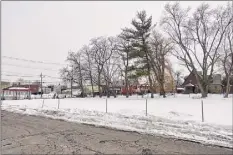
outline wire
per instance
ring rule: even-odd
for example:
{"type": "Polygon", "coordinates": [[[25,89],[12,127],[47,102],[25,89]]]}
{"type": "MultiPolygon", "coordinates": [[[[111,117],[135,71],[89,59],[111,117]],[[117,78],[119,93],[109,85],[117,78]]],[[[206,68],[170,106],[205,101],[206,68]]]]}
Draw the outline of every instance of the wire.
{"type": "Polygon", "coordinates": [[[18,58],[6,56],[1,56],[4,58],[16,60],[21,61],[31,62],[36,63],[48,64],[55,65],[63,65],[63,66],[68,64],[53,63],[46,62],[40,61],[31,60],[18,58]]]}
{"type": "MultiPolygon", "coordinates": [[[[2,76],[10,76],[23,77],[40,77],[40,75],[18,75],[6,74],[2,74],[2,76]]],[[[63,78],[48,76],[50,75],[43,75],[44,78],[47,77],[55,79],[61,79],[63,78]]]]}
{"type": "MultiPolygon", "coordinates": [[[[14,75],[6,74],[2,74],[2,76],[11,76],[24,77],[34,77],[36,76],[32,76],[20,75],[14,75]]],[[[38,74],[38,76],[39,76],[39,75],[38,74]]]]}
{"type": "Polygon", "coordinates": [[[42,83],[62,83],[62,81],[45,81],[42,83]]]}
{"type": "Polygon", "coordinates": [[[12,72],[6,71],[2,71],[2,73],[11,74],[15,74],[20,75],[20,74],[24,76],[24,75],[27,76],[38,76],[36,75],[28,74],[24,74],[17,72],[12,72]]]}
{"type": "Polygon", "coordinates": [[[25,66],[12,64],[8,64],[4,63],[5,64],[1,64],[4,65],[11,66],[23,68],[27,68],[34,69],[43,70],[54,71],[58,72],[60,70],[55,70],[43,68],[36,68],[25,66]]]}
{"type": "Polygon", "coordinates": [[[62,79],[63,78],[49,76],[50,75],[43,75],[46,77],[58,79],[62,79]]]}

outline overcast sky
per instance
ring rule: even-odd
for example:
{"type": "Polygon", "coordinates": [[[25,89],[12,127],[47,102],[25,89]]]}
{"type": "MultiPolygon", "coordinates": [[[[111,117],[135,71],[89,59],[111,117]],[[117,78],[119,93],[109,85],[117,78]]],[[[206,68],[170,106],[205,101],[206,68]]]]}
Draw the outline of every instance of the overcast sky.
{"type": "MultiPolygon", "coordinates": [[[[142,10],[146,10],[148,14],[153,16],[153,23],[159,22],[164,6],[169,1],[146,1],[130,1],[126,2],[122,1],[117,1],[113,2],[109,1],[103,1],[89,2],[80,1],[64,2],[66,1],[52,2],[41,1],[33,2],[12,2],[2,1],[2,15],[1,19],[2,23],[2,56],[13,57],[47,62],[64,64],[69,50],[78,51],[84,44],[88,44],[91,38],[101,36],[114,36],[120,33],[122,28],[130,26],[131,21],[135,16],[136,12],[142,10]]],[[[29,77],[22,77],[27,80],[33,80],[40,79],[38,75],[42,72],[43,74],[55,77],[59,77],[58,70],[63,66],[59,65],[54,65],[31,63],[20,61],[12,60],[2,57],[2,79],[17,80],[19,77],[13,75],[23,75],[29,77]]],[[[200,5],[201,1],[186,2],[182,1],[180,2],[183,7],[190,7],[194,8],[200,5]]],[[[206,2],[215,7],[220,4],[224,5],[227,3],[223,1],[214,1],[212,2],[206,2]]],[[[53,82],[59,81],[59,79],[51,78],[46,77],[44,81],[53,82]]],[[[176,60],[172,60],[174,69],[176,70],[180,68],[176,60]]]]}

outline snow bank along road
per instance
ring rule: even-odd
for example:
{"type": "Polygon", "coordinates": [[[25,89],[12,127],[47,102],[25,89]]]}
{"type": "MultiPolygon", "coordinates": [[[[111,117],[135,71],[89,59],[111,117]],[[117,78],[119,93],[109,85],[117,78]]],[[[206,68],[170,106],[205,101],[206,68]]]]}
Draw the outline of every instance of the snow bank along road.
{"type": "Polygon", "coordinates": [[[88,125],[69,122],[47,118],[46,117],[25,115],[4,111],[1,112],[2,122],[2,153],[7,154],[78,154],[140,154],[144,152],[155,154],[228,154],[232,154],[232,149],[220,147],[207,146],[202,144],[163,137],[154,136],[139,134],[135,132],[128,132],[120,131],[88,125]]]}
{"type": "Polygon", "coordinates": [[[58,99],[44,99],[22,100],[3,100],[1,106],[2,110],[23,114],[27,114],[39,116],[43,116],[55,119],[60,119],[71,122],[82,123],[129,131],[133,131],[153,135],[169,136],[171,138],[176,138],[209,144],[217,145],[226,147],[233,148],[232,121],[232,98],[225,99],[220,95],[210,95],[207,99],[203,99],[203,117],[205,121],[202,123],[202,111],[201,100],[196,95],[192,97],[185,95],[176,95],[176,97],[172,96],[165,98],[156,97],[153,99],[140,99],[135,96],[127,99],[124,97],[104,99],[105,98],[96,98],[58,99]],[[146,113],[145,107],[148,107],[147,116],[145,115],[146,113]]]}

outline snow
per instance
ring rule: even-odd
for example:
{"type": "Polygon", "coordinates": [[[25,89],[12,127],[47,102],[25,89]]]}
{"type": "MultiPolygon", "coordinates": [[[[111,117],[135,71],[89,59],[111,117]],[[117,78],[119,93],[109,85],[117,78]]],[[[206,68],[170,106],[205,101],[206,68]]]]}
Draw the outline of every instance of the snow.
{"type": "Polygon", "coordinates": [[[29,88],[21,87],[13,87],[9,88],[9,90],[31,90],[29,88]]]}
{"type": "Polygon", "coordinates": [[[190,83],[189,83],[184,86],[192,86],[193,88],[194,85],[190,83]]]}
{"type": "Polygon", "coordinates": [[[38,115],[75,122],[91,124],[124,130],[133,131],[156,135],[170,136],[178,138],[192,140],[210,144],[214,144],[233,148],[232,143],[233,139],[232,136],[232,98],[223,98],[223,95],[209,95],[209,97],[205,99],[200,99],[199,95],[189,95],[177,94],[174,96],[169,96],[166,98],[159,97],[156,95],[154,99],[150,99],[148,94],[143,97],[139,96],[131,96],[128,98],[123,97],[111,98],[92,98],[58,99],[45,99],[23,100],[6,100],[2,102],[2,109],[15,112],[34,115],[38,115]],[[201,103],[203,100],[204,122],[202,122],[201,103]],[[148,108],[146,117],[146,101],[148,108]],[[107,106],[107,114],[106,111],[106,104],[107,106]]]}

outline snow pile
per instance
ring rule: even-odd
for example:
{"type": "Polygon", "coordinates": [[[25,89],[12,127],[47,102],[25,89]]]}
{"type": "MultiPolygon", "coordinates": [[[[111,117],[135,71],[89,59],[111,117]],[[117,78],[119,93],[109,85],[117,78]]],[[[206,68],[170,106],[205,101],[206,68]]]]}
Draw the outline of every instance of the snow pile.
{"type": "Polygon", "coordinates": [[[165,99],[157,97],[153,99],[149,99],[134,97],[126,99],[121,97],[117,98],[111,98],[106,100],[106,98],[93,98],[65,99],[47,99],[8,101],[7,100],[3,101],[2,108],[4,110],[26,114],[44,116],[56,119],[61,119],[69,121],[91,124],[124,130],[133,131],[150,134],[171,136],[177,138],[224,146],[233,148],[232,143],[233,139],[232,128],[232,98],[225,99],[220,95],[213,95],[206,99],[192,99],[193,96],[185,95],[176,95],[176,97],[171,96],[165,99]],[[204,109],[204,116],[205,122],[201,122],[201,101],[203,101],[204,109]],[[148,115],[146,117],[146,102],[148,107],[147,111],[148,115]],[[106,113],[106,104],[107,106],[107,113],[106,113]]]}

